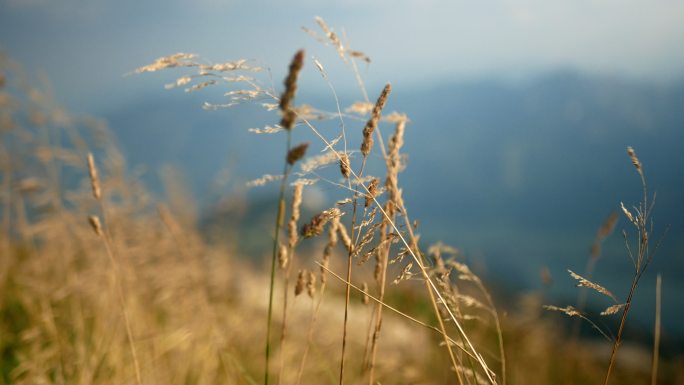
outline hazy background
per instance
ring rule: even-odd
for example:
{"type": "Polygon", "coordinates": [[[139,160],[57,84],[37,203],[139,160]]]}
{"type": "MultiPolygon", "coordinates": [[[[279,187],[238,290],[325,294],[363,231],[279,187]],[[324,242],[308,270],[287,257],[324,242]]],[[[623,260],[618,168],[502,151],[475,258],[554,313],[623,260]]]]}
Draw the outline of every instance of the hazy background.
{"type": "MultiPolygon", "coordinates": [[[[645,167],[651,190],[659,192],[655,218],[658,232],[671,225],[665,243],[643,280],[635,304],[638,325],[651,327],[655,271],[664,273],[664,332],[683,335],[684,282],[684,204],[684,157],[681,148],[684,143],[684,4],[680,1],[553,0],[481,1],[337,1],[324,4],[314,1],[196,1],[0,0],[0,48],[34,72],[46,74],[60,103],[71,111],[105,117],[116,133],[131,166],[145,165],[145,177],[153,187],[159,184],[159,169],[169,163],[180,167],[210,221],[212,203],[235,188],[211,183],[227,167],[235,186],[264,173],[278,173],[282,156],[277,140],[251,137],[246,130],[269,122],[268,118],[250,108],[210,112],[200,109],[203,100],[220,101],[220,91],[186,95],[180,90],[163,90],[173,75],[123,76],[135,68],[174,52],[193,52],[214,63],[246,57],[271,67],[278,86],[291,56],[299,47],[317,55],[328,69],[344,105],[361,99],[350,72],[336,62],[335,56],[301,31],[300,26],[314,27],[313,16],[320,15],[339,33],[345,32],[352,47],[370,55],[372,64],[360,68],[373,99],[387,80],[395,87],[388,108],[406,112],[411,120],[407,134],[408,169],[402,176],[405,196],[413,217],[420,219],[423,240],[440,240],[460,247],[500,289],[539,290],[539,270],[548,266],[556,281],[548,291],[549,301],[561,304],[574,299],[575,290],[564,269],[582,271],[596,230],[622,200],[629,206],[640,199],[640,182],[624,151],[628,145],[634,146],[645,167]]],[[[626,295],[632,270],[618,232],[627,225],[623,219],[609,241],[595,277],[620,296],[626,295]]],[[[334,108],[328,87],[314,71],[303,76],[299,100],[334,108]]],[[[271,196],[267,189],[250,193],[250,207],[258,211],[271,196]]]]}

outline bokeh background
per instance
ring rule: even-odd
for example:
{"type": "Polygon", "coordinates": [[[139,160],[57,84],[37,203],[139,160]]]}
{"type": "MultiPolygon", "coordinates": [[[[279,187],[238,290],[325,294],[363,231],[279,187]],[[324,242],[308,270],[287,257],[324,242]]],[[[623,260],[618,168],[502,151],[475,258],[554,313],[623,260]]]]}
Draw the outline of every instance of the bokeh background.
{"type": "MultiPolygon", "coordinates": [[[[675,0],[477,1],[291,1],[169,0],[165,2],[84,0],[1,0],[0,5],[0,49],[25,66],[29,74],[48,80],[56,100],[71,112],[101,117],[109,123],[131,166],[154,189],[161,185],[161,170],[170,165],[180,169],[200,208],[203,222],[216,221],[214,207],[224,196],[243,193],[249,211],[266,210],[272,195],[268,187],[244,192],[244,181],[280,170],[281,150],[273,140],[253,137],[246,129],[275,121],[250,107],[204,112],[202,102],[222,100],[220,89],[189,94],[162,87],[175,78],[168,73],[139,76],[128,75],[133,69],[174,52],[192,52],[213,63],[246,57],[270,68],[277,87],[294,50],[304,48],[324,64],[344,106],[362,98],[349,68],[339,64],[332,49],[324,49],[299,27],[315,27],[313,16],[323,17],[353,48],[365,52],[372,61],[359,67],[372,99],[388,80],[395,88],[388,109],[406,112],[411,120],[407,134],[408,166],[402,176],[405,198],[425,242],[440,240],[458,247],[500,293],[544,290],[549,303],[573,301],[577,294],[565,270],[583,271],[596,230],[623,200],[628,207],[640,201],[640,182],[624,150],[633,145],[644,165],[650,190],[657,193],[655,233],[669,232],[641,284],[634,308],[634,324],[648,331],[652,326],[655,273],[663,273],[663,333],[674,341],[684,341],[683,313],[684,305],[684,204],[684,48],[684,3],[675,0]],[[553,284],[543,289],[539,272],[548,268],[553,284]]],[[[632,269],[619,232],[629,224],[622,218],[608,240],[594,276],[622,298],[627,293],[632,269]]],[[[301,80],[299,100],[333,109],[336,105],[326,82],[310,67],[301,80]]],[[[267,253],[268,245],[246,243],[237,246],[256,259],[267,253]]],[[[335,194],[334,187],[319,186],[318,194],[335,194]]],[[[309,195],[310,206],[317,206],[316,194],[309,195]]]]}

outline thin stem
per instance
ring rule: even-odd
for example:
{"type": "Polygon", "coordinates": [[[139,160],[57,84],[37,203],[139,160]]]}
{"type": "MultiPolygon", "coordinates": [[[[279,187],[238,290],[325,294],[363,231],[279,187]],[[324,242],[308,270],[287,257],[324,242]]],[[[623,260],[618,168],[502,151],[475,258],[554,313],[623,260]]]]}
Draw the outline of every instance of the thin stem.
{"type": "Polygon", "coordinates": [[[106,249],[107,254],[113,269],[116,283],[117,293],[122,311],[127,337],[133,360],[137,385],[141,385],[142,383],[140,367],[136,349],[134,343],[132,329],[127,310],[121,279],[121,274],[120,267],[114,254],[111,244],[111,234],[109,230],[109,225],[108,216],[102,197],[99,202],[103,218],[104,230],[103,234],[101,236],[106,249]]]}
{"type": "MultiPolygon", "coordinates": [[[[278,384],[282,384],[283,371],[284,367],[284,360],[285,356],[284,352],[285,348],[285,343],[287,331],[287,316],[288,300],[289,284],[291,269],[292,261],[289,261],[284,279],[283,302],[283,309],[281,330],[280,343],[280,349],[278,375],[278,384]]],[[[292,256],[292,255],[288,249],[288,256],[292,256]]]]}
{"type": "MultiPolygon", "coordinates": [[[[351,288],[349,283],[347,285],[345,291],[345,305],[343,329],[343,333],[339,381],[339,385],[343,384],[345,357],[347,334],[348,314],[351,288]]],[[[355,251],[356,245],[354,240],[358,202],[358,198],[355,193],[353,201],[353,208],[351,224],[350,239],[352,240],[351,245],[348,251],[347,270],[347,282],[351,281],[353,256],[355,251]]],[[[364,157],[362,163],[358,178],[360,179],[366,164],[366,157],[364,157]]]]}
{"type": "MultiPolygon", "coordinates": [[[[136,379],[136,383],[140,385],[142,384],[140,367],[136,349],[134,343],[131,325],[128,314],[125,307],[125,299],[121,282],[117,274],[116,282],[117,292],[119,301],[122,308],[122,314],[123,314],[127,337],[129,344],[131,353],[133,360],[136,379]]],[[[104,243],[111,263],[114,265],[114,269],[118,271],[109,240],[105,237],[104,243]]]]}
{"type": "MultiPolygon", "coordinates": [[[[458,369],[457,360],[451,347],[448,341],[449,337],[446,331],[446,327],[444,323],[442,315],[439,311],[437,303],[427,281],[425,281],[426,288],[430,296],[432,306],[440,326],[440,331],[444,339],[449,355],[449,357],[456,373],[457,379],[459,384],[463,385],[463,380],[461,377],[461,373],[458,369]]],[[[419,251],[414,232],[410,222],[406,208],[402,204],[401,210],[406,226],[409,232],[409,236],[415,249],[417,254],[420,256],[422,261],[422,255],[419,251]]],[[[471,364],[471,369],[474,374],[476,372],[472,366],[472,357],[468,357],[471,364]]],[[[456,322],[455,317],[453,322],[456,322]]],[[[465,346],[465,341],[463,341],[463,342],[465,346]]],[[[462,335],[461,338],[463,340],[462,335]]]]}
{"type": "MultiPolygon", "coordinates": [[[[267,330],[265,352],[264,384],[268,385],[269,381],[269,364],[271,348],[270,342],[271,338],[271,333],[274,291],[275,281],[275,273],[277,261],[278,246],[280,229],[283,225],[284,219],[285,203],[284,198],[288,175],[290,170],[289,164],[285,162],[283,174],[283,178],[280,185],[277,214],[275,224],[270,280],[269,298],[269,302],[267,320],[267,330]]],[[[286,154],[289,153],[291,146],[291,130],[287,130],[287,135],[286,154]]]]}
{"type": "Polygon", "coordinates": [[[608,385],[617,354],[618,349],[620,345],[623,332],[629,310],[631,306],[633,296],[638,283],[638,275],[635,275],[630,290],[622,315],[619,327],[618,332],[614,341],[612,349],[607,372],[605,380],[603,385],[608,385]]]}
{"type": "MultiPolygon", "coordinates": [[[[649,239],[651,235],[651,230],[647,227],[650,221],[653,207],[648,205],[648,195],[645,177],[640,165],[637,170],[641,178],[643,193],[643,202],[640,204],[641,208],[637,210],[637,215],[636,222],[638,241],[638,250],[635,273],[627,300],[624,307],[618,331],[612,349],[604,385],[608,385],[617,354],[619,348],[627,317],[632,301],[635,290],[642,275],[645,271],[652,258],[652,254],[649,251],[649,239]]],[[[652,229],[652,223],[650,225],[652,229]]]]}
{"type": "Polygon", "coordinates": [[[494,317],[497,334],[498,342],[499,353],[501,364],[501,369],[502,385],[506,385],[506,363],[502,329],[499,316],[491,296],[482,283],[479,279],[476,281],[477,285],[484,295],[491,310],[491,312],[494,317]]]}
{"type": "MultiPolygon", "coordinates": [[[[342,346],[340,368],[339,380],[339,384],[342,385],[343,383],[345,356],[346,345],[347,335],[348,311],[350,299],[350,286],[351,285],[347,284],[345,292],[345,307],[344,316],[343,333],[342,346]]],[[[352,253],[354,249],[354,244],[352,243],[349,254],[348,258],[347,271],[347,282],[350,282],[351,278],[352,266],[352,253]]],[[[352,223],[352,234],[351,236],[353,240],[353,220],[352,223]]]]}
{"type": "MultiPolygon", "coordinates": [[[[382,326],[382,311],[383,307],[378,304],[375,316],[375,328],[372,336],[371,345],[371,354],[369,366],[369,385],[373,384],[378,343],[377,342],[379,338],[382,326]]],[[[378,263],[380,266],[380,275],[378,284],[379,290],[379,297],[380,301],[384,301],[386,282],[386,274],[389,255],[390,242],[382,249],[378,251],[378,263]]],[[[383,223],[381,233],[381,242],[385,240],[387,231],[385,222],[383,223]]]]}
{"type": "Polygon", "coordinates": [[[661,329],[661,290],[662,282],[661,275],[658,273],[656,281],[656,304],[655,315],[654,338],[653,355],[651,375],[651,385],[656,385],[657,381],[658,366],[659,358],[659,352],[661,329]]]}
{"type": "MultiPolygon", "coordinates": [[[[280,352],[281,350],[279,369],[278,384],[281,384],[283,376],[282,372],[284,368],[285,346],[287,330],[287,316],[289,292],[289,286],[292,269],[294,264],[295,248],[297,243],[296,239],[293,245],[289,240],[286,253],[288,261],[285,270],[283,297],[283,310],[281,331],[280,344],[280,352]]],[[[295,204],[294,202],[296,198],[293,194],[292,213],[291,212],[292,218],[294,218],[295,204]]],[[[294,231],[296,233],[296,225],[294,231]]],[[[300,201],[301,197],[299,197],[300,201]]],[[[290,234],[291,238],[292,234],[290,234]]]]}

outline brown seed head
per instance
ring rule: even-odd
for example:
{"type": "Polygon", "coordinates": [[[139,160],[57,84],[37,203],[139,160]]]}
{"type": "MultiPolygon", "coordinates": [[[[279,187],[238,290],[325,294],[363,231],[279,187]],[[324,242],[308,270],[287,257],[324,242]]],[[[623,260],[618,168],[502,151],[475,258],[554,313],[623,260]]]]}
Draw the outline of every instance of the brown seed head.
{"type": "Polygon", "coordinates": [[[351,172],[348,155],[345,153],[341,155],[340,164],[340,169],[343,176],[348,179],[350,176],[351,172]]]}
{"type": "Polygon", "coordinates": [[[331,220],[337,217],[341,216],[341,211],[336,208],[331,208],[320,213],[313,217],[310,222],[304,225],[301,229],[300,233],[304,238],[308,238],[320,235],[323,230],[325,225],[331,220]]]}
{"type": "Polygon", "coordinates": [[[289,130],[293,128],[295,124],[297,115],[294,110],[290,109],[287,110],[283,112],[283,116],[281,119],[280,126],[284,128],[285,129],[289,130]]]}
{"type": "Polygon", "coordinates": [[[377,195],[378,191],[379,179],[374,177],[368,187],[368,194],[366,194],[365,199],[365,208],[369,207],[373,200],[377,195]]]}
{"type": "Polygon", "coordinates": [[[371,114],[371,117],[366,124],[363,130],[363,141],[361,147],[361,151],[364,156],[368,156],[373,145],[372,133],[376,128],[381,116],[381,112],[385,105],[388,97],[391,91],[391,85],[387,84],[381,93],[375,105],[371,114]]]}
{"type": "Polygon", "coordinates": [[[309,143],[307,142],[298,145],[291,149],[290,150],[287,155],[286,160],[289,165],[292,165],[302,158],[306,153],[307,147],[308,149],[309,143]]]}
{"type": "Polygon", "coordinates": [[[90,178],[93,195],[97,200],[101,200],[101,189],[97,169],[95,165],[94,157],[92,153],[88,153],[87,158],[89,174],[90,178]]]}
{"type": "Polygon", "coordinates": [[[295,296],[297,296],[301,294],[305,287],[306,283],[306,271],[302,270],[300,270],[298,274],[298,278],[294,289],[295,296]]]}
{"type": "Polygon", "coordinates": [[[310,222],[302,226],[300,233],[304,238],[308,238],[316,236],[321,234],[323,230],[324,226],[328,219],[322,214],[318,214],[312,218],[310,222]]]}
{"type": "Polygon", "coordinates": [[[304,50],[300,50],[294,56],[290,65],[288,74],[284,82],[285,90],[281,97],[279,106],[284,115],[281,121],[281,126],[288,130],[293,128],[296,116],[291,107],[291,103],[294,98],[296,92],[298,75],[303,65],[304,57],[304,50]]]}

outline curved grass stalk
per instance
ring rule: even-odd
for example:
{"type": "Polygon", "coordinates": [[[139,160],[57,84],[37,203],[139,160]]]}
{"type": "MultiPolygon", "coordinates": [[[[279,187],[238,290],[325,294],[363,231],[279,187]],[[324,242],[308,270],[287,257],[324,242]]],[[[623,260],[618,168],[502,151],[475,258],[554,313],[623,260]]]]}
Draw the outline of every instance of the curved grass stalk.
{"type": "Polygon", "coordinates": [[[104,229],[97,217],[90,217],[89,219],[95,232],[102,240],[112,267],[118,297],[122,311],[128,341],[133,361],[136,381],[137,385],[142,385],[142,380],[140,366],[134,342],[131,324],[127,310],[121,279],[121,270],[111,244],[111,234],[109,230],[109,224],[108,215],[102,195],[102,191],[95,162],[93,155],[89,153],[87,158],[88,162],[88,168],[93,196],[98,203],[103,217],[104,229]]]}
{"type": "MultiPolygon", "coordinates": [[[[625,215],[631,223],[635,226],[637,237],[637,245],[638,245],[635,256],[629,246],[626,231],[624,234],[628,253],[634,264],[635,270],[634,275],[628,296],[623,309],[619,327],[613,345],[606,375],[603,385],[608,385],[616,359],[618,350],[621,343],[626,320],[632,303],[633,297],[640,279],[650,263],[654,256],[655,250],[653,252],[649,250],[650,240],[653,229],[652,214],[655,202],[655,195],[649,203],[648,196],[647,185],[642,165],[635,152],[632,147],[627,147],[627,153],[641,180],[643,196],[642,201],[636,209],[636,217],[627,209],[622,204],[622,209],[625,215]]],[[[656,251],[660,243],[657,243],[656,251]]]]}
{"type": "MultiPolygon", "coordinates": [[[[267,319],[267,326],[265,354],[264,384],[268,385],[269,381],[269,365],[271,349],[271,333],[272,321],[273,303],[275,280],[275,271],[276,269],[280,230],[284,223],[285,203],[285,192],[288,177],[291,167],[286,161],[285,163],[282,180],[280,185],[278,203],[278,209],[276,217],[274,235],[271,266],[270,277],[269,300],[267,319]]],[[[291,130],[287,130],[287,136],[286,153],[289,153],[291,146],[291,130]]]]}

